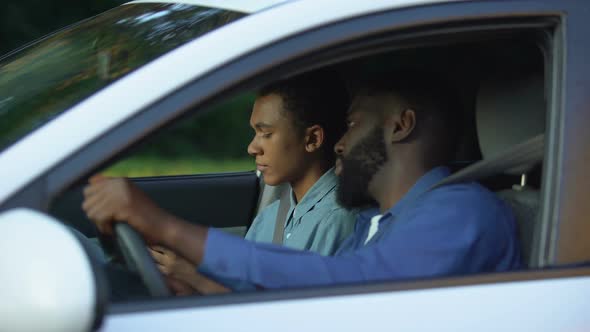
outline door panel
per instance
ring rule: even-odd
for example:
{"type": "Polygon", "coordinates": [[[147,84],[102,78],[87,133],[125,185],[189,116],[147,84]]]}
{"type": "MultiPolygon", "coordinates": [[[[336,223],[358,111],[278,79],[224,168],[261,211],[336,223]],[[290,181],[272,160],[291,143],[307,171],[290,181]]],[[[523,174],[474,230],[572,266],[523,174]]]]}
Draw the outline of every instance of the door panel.
{"type": "MultiPolygon", "coordinates": [[[[249,226],[252,220],[254,211],[258,198],[258,178],[254,171],[249,172],[180,176],[140,178],[131,179],[160,206],[175,215],[188,221],[221,228],[232,227],[233,234],[240,234],[240,228],[236,233],[234,227],[240,227],[249,226]]],[[[82,187],[75,187],[55,200],[50,209],[52,215],[70,225],[89,237],[96,237],[96,230],[93,224],[89,222],[81,208],[83,198],[82,187]]]]}
{"type": "Polygon", "coordinates": [[[238,296],[233,295],[216,298],[196,298],[192,304],[186,301],[174,311],[169,305],[165,310],[140,310],[136,311],[111,309],[105,320],[103,331],[159,331],[163,325],[175,331],[193,331],[197,325],[208,330],[233,331],[255,329],[259,332],[266,331],[301,331],[301,325],[284,323],[293,321],[294,311],[300,317],[306,317],[306,323],[310,326],[330,326],[329,331],[545,331],[588,331],[590,320],[587,309],[590,304],[590,277],[577,276],[543,280],[550,272],[533,272],[530,277],[545,275],[540,279],[515,282],[495,282],[482,284],[395,291],[384,291],[385,286],[379,291],[372,293],[360,289],[366,285],[358,285],[356,291],[326,289],[322,297],[317,290],[282,291],[283,299],[277,300],[277,292],[260,292],[252,297],[267,297],[266,301],[225,305],[199,306],[199,301],[223,300],[227,303],[238,296]],[[263,320],[264,324],[255,324],[263,320]]]}

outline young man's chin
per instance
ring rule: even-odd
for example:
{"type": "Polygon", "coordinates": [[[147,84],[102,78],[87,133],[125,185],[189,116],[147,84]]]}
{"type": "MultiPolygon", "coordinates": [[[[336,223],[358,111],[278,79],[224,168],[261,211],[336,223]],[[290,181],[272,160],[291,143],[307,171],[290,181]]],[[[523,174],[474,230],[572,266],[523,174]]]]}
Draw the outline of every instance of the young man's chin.
{"type": "Polygon", "coordinates": [[[285,182],[282,179],[275,177],[271,174],[269,174],[265,172],[262,173],[263,177],[263,182],[264,180],[265,185],[273,186],[277,186],[285,182]]]}

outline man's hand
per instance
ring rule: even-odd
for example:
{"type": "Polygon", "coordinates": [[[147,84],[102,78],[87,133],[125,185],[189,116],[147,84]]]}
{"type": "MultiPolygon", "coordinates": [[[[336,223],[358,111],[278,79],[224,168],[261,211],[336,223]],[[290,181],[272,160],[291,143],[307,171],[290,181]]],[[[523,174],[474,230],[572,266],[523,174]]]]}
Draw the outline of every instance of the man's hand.
{"type": "Polygon", "coordinates": [[[168,286],[173,292],[176,296],[186,296],[191,295],[198,294],[195,289],[190,286],[189,284],[182,281],[166,275],[165,279],[168,286]]]}
{"type": "Polygon", "coordinates": [[[210,294],[227,293],[231,291],[224,286],[216,282],[211,280],[197,272],[196,266],[177,254],[171,250],[160,246],[151,246],[149,250],[157,265],[160,270],[166,277],[169,284],[177,295],[186,295],[191,293],[190,287],[196,292],[203,295],[210,294]]]}
{"type": "Polygon", "coordinates": [[[187,260],[179,256],[173,251],[161,246],[151,246],[148,250],[154,259],[159,269],[164,275],[173,277],[182,281],[188,282],[192,279],[196,279],[197,277],[196,267],[187,260]]]}
{"type": "Polygon", "coordinates": [[[89,184],[84,190],[84,201],[82,207],[89,219],[93,221],[101,232],[107,234],[112,234],[112,226],[113,222],[127,222],[146,239],[149,243],[162,243],[164,235],[162,231],[166,229],[169,218],[167,213],[161,209],[144,193],[127,179],[123,178],[110,178],[100,175],[96,175],[89,179],[89,184]]]}

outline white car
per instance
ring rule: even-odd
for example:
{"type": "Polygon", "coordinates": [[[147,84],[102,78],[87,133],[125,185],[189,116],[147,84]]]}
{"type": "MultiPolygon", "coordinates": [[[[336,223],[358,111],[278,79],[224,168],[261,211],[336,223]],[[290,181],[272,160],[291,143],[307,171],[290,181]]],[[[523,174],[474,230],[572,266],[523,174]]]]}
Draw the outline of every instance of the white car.
{"type": "MultiPolygon", "coordinates": [[[[211,330],[300,331],[305,330],[372,331],[590,331],[590,180],[587,169],[590,158],[590,46],[590,4],[587,0],[443,1],[430,0],[312,1],[242,0],[133,1],[55,33],[0,58],[0,331],[176,331],[211,330]],[[89,176],[117,162],[136,158],[145,146],[168,143],[160,137],[173,133],[187,121],[198,122],[218,113],[227,120],[229,132],[237,124],[247,127],[248,108],[221,114],[271,80],[327,66],[337,69],[351,83],[391,69],[424,67],[444,74],[458,89],[465,108],[462,145],[456,159],[454,180],[477,179],[512,205],[519,221],[521,245],[528,268],[512,272],[269,291],[201,297],[161,297],[109,301],[103,270],[93,262],[72,228],[91,238],[97,234],[82,212],[80,190],[89,176]]],[[[188,220],[200,220],[242,235],[257,210],[276,197],[275,188],[261,186],[257,173],[247,167],[243,171],[149,176],[133,179],[164,207],[188,220]]],[[[204,142],[216,135],[203,123],[194,140],[204,142]]],[[[239,137],[236,146],[246,145],[239,137]]]]}

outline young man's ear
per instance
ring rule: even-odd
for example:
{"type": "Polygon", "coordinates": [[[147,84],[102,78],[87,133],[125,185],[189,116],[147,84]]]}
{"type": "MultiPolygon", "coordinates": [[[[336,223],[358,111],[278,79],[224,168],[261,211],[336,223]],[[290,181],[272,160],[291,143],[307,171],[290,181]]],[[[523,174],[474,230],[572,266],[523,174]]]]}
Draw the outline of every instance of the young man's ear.
{"type": "Polygon", "coordinates": [[[305,148],[307,152],[313,152],[317,150],[321,147],[324,142],[325,136],[324,130],[321,126],[317,125],[312,126],[307,128],[305,138],[305,148]]]}
{"type": "Polygon", "coordinates": [[[416,114],[414,110],[410,109],[407,109],[402,111],[393,113],[387,116],[386,122],[387,134],[386,141],[393,143],[399,142],[404,140],[412,133],[415,128],[416,124],[416,114]]]}

